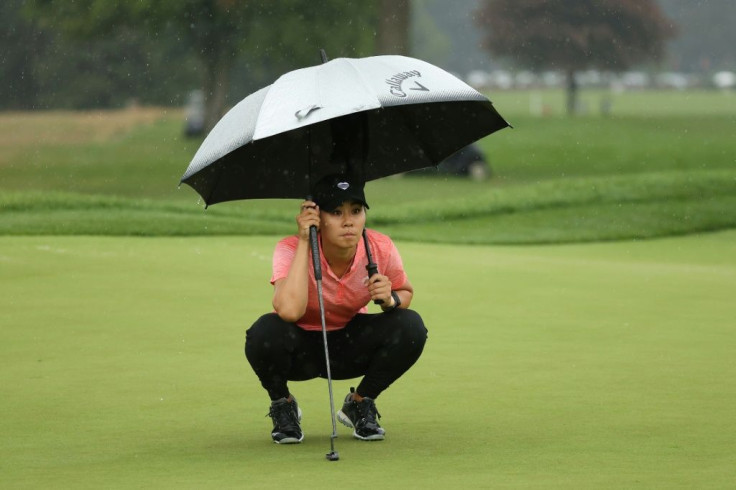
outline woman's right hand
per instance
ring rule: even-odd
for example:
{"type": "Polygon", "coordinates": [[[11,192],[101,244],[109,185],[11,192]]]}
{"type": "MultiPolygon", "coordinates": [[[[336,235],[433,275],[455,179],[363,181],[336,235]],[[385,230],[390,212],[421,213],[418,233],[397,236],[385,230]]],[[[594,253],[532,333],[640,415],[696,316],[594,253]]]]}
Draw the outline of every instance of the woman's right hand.
{"type": "Polygon", "coordinates": [[[320,222],[319,209],[314,201],[306,200],[301,205],[301,210],[296,219],[298,226],[298,234],[300,239],[309,241],[309,231],[311,226],[315,226],[319,229],[320,222]]]}

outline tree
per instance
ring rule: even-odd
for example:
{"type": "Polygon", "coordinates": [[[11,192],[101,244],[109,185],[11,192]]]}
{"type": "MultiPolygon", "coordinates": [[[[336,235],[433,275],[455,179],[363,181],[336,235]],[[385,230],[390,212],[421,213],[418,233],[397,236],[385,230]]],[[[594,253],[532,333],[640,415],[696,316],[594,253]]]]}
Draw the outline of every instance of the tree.
{"type": "Polygon", "coordinates": [[[611,71],[621,71],[641,62],[662,59],[665,41],[674,35],[674,28],[659,8],[655,0],[483,0],[478,13],[477,23],[485,32],[484,47],[493,54],[508,57],[533,69],[549,68],[563,70],[567,77],[567,114],[573,114],[576,106],[577,94],[576,71],[593,68],[611,71]]]}
{"type": "MultiPolygon", "coordinates": [[[[228,68],[228,44],[237,33],[237,16],[229,10],[231,2],[238,5],[242,3],[222,0],[153,0],[132,2],[101,0],[81,0],[73,2],[58,0],[30,0],[28,7],[29,16],[42,27],[63,35],[62,41],[70,44],[70,53],[75,49],[82,52],[82,59],[75,53],[69,57],[80,62],[77,70],[85,72],[88,78],[97,79],[90,104],[109,106],[117,91],[116,76],[119,67],[134,65],[139,68],[148,65],[145,69],[150,73],[157,69],[146,62],[145,42],[130,42],[145,37],[152,43],[163,43],[167,33],[173,33],[180,43],[188,46],[192,56],[200,61],[203,89],[210,95],[209,114],[210,121],[224,109],[222,91],[227,90],[227,78],[222,76],[222,71],[228,68]],[[113,47],[99,53],[99,46],[113,47]]],[[[168,81],[159,79],[150,82],[163,84],[168,81]]],[[[180,68],[170,66],[169,71],[180,68]]]]}
{"type": "Polygon", "coordinates": [[[4,20],[5,27],[0,35],[0,92],[0,109],[26,109],[34,107],[37,103],[37,97],[39,89],[39,82],[34,73],[40,51],[48,42],[48,34],[33,28],[32,24],[26,21],[21,14],[22,0],[5,0],[0,6],[0,18],[4,20]]]}
{"type": "Polygon", "coordinates": [[[410,14],[411,6],[409,0],[379,0],[378,23],[376,49],[376,54],[390,54],[409,55],[409,36],[410,14]]]}
{"type": "MultiPolygon", "coordinates": [[[[122,30],[146,34],[153,40],[164,38],[166,33],[172,33],[198,63],[206,99],[205,126],[210,129],[225,111],[233,71],[240,60],[252,65],[253,72],[260,73],[318,63],[318,48],[325,48],[334,56],[366,51],[372,47],[373,31],[370,27],[375,21],[372,4],[357,1],[323,0],[316,2],[305,0],[139,0],[132,2],[113,0],[29,0],[29,9],[33,17],[80,42],[104,40],[122,30]]],[[[169,70],[177,70],[178,66],[171,66],[169,70]]]]}

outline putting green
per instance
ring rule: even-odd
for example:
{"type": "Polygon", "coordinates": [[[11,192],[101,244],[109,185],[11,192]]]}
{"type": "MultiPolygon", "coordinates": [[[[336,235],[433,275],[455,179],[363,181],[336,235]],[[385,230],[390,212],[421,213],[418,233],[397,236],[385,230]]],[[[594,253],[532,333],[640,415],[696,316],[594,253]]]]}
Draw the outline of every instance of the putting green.
{"type": "MultiPolygon", "coordinates": [[[[267,399],[241,353],[245,328],[270,305],[270,258],[274,237],[158,238],[54,237],[0,237],[0,407],[0,485],[4,488],[209,488],[333,488],[362,483],[379,488],[726,488],[736,479],[733,409],[736,404],[734,349],[736,231],[655,241],[556,246],[496,247],[399,244],[417,294],[414,307],[423,314],[431,335],[420,363],[377,401],[388,439],[381,443],[355,442],[341,426],[336,446],[342,460],[331,464],[324,459],[331,431],[326,383],[321,379],[291,386],[304,411],[305,443],[283,448],[270,443],[267,399]]],[[[351,381],[335,382],[336,403],[348,391],[351,381]]]]}

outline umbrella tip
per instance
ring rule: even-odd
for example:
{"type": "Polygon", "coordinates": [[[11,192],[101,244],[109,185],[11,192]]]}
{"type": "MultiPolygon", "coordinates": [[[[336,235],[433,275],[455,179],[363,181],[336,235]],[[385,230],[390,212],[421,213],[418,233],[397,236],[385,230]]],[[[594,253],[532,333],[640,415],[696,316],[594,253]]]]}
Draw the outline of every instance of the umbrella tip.
{"type": "Polygon", "coordinates": [[[324,49],[320,48],[320,55],[322,63],[327,63],[329,60],[324,49]]]}

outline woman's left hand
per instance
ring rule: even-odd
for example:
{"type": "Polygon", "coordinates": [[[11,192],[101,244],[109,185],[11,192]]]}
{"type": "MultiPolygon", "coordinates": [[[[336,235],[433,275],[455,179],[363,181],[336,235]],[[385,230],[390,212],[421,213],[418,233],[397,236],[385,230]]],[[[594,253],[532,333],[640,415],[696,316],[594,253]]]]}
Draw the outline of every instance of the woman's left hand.
{"type": "Polygon", "coordinates": [[[384,304],[390,304],[392,300],[391,294],[392,283],[388,277],[380,274],[375,274],[366,280],[368,290],[371,296],[371,300],[383,300],[384,304]]]}

